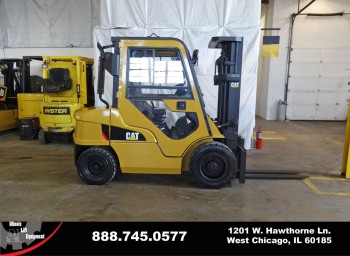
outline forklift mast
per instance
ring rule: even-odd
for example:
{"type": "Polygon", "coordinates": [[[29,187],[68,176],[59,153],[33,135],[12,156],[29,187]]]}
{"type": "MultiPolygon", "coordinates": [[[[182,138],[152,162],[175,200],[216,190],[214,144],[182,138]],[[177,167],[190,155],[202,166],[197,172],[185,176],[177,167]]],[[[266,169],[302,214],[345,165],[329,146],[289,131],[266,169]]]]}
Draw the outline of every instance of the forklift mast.
{"type": "Polygon", "coordinates": [[[28,93],[32,92],[31,84],[30,63],[31,60],[42,60],[42,57],[38,56],[24,56],[23,59],[16,58],[12,58],[0,59],[0,66],[3,66],[7,68],[1,68],[1,73],[4,77],[4,83],[7,88],[7,93],[8,97],[16,97],[17,93],[28,93]]]}
{"type": "Polygon", "coordinates": [[[32,90],[31,81],[30,62],[33,60],[43,61],[43,57],[41,56],[24,56],[22,61],[21,64],[21,79],[20,81],[23,93],[29,93],[33,92],[32,90]]]}
{"type": "Polygon", "coordinates": [[[242,60],[243,38],[239,37],[213,37],[209,43],[209,48],[217,48],[221,49],[221,56],[216,60],[215,65],[214,85],[218,85],[218,97],[217,116],[216,123],[218,127],[225,136],[225,144],[235,152],[238,144],[243,145],[244,143],[243,139],[238,134],[239,113],[240,105],[240,96],[241,78],[242,60]]]}
{"type": "Polygon", "coordinates": [[[0,62],[0,67],[1,73],[4,77],[4,84],[7,88],[7,97],[15,97],[17,93],[21,91],[20,85],[20,81],[19,81],[17,76],[16,75],[17,70],[14,66],[15,63],[17,67],[18,66],[21,65],[21,59],[1,59],[0,62]]]}

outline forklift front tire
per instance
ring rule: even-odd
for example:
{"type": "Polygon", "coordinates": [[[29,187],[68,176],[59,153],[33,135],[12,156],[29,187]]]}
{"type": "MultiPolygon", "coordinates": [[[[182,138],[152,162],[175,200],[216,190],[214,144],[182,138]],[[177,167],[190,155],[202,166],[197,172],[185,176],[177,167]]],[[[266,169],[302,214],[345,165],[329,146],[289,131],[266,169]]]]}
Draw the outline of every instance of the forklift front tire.
{"type": "Polygon", "coordinates": [[[191,157],[190,162],[190,173],[191,173],[195,183],[199,185],[200,187],[213,189],[220,188],[224,187],[230,184],[234,177],[237,170],[237,161],[235,156],[231,150],[224,144],[217,142],[207,142],[198,147],[194,152],[191,157]]]}
{"type": "Polygon", "coordinates": [[[77,170],[79,175],[83,181],[89,184],[94,185],[101,185],[109,183],[113,179],[117,172],[118,167],[117,162],[115,156],[107,149],[98,147],[92,147],[82,152],[77,161],[77,170]]]}
{"type": "Polygon", "coordinates": [[[48,137],[47,133],[43,130],[45,129],[40,128],[38,135],[38,139],[41,144],[46,144],[51,142],[51,141],[48,137]]]}

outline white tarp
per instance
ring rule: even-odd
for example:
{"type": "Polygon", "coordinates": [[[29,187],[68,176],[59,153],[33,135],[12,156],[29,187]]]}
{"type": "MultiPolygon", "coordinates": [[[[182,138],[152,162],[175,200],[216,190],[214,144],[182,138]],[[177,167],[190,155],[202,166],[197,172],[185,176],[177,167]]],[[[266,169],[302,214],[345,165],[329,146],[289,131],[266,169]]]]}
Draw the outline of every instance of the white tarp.
{"type": "Polygon", "coordinates": [[[92,47],[92,32],[94,27],[98,24],[99,4],[98,0],[38,0],[0,0],[0,48],[41,47],[92,47]]]}
{"type": "MultiPolygon", "coordinates": [[[[112,36],[148,36],[153,33],[162,37],[175,37],[183,40],[191,52],[195,49],[199,49],[199,65],[195,68],[204,98],[206,109],[211,118],[216,118],[217,98],[218,88],[213,85],[213,80],[215,61],[219,56],[220,50],[208,49],[208,44],[212,36],[237,36],[244,37],[240,108],[239,133],[245,140],[245,148],[250,150],[252,134],[255,124],[255,111],[258,57],[259,48],[260,16],[261,0],[194,0],[190,1],[182,0],[121,0],[117,1],[107,0],[101,0],[100,11],[100,26],[94,28],[95,63],[98,63],[99,53],[96,46],[97,41],[102,45],[110,45],[112,36]]],[[[106,82],[104,98],[111,104],[113,96],[112,92],[111,83],[106,82]]],[[[103,107],[97,96],[96,107],[103,107]]]]}

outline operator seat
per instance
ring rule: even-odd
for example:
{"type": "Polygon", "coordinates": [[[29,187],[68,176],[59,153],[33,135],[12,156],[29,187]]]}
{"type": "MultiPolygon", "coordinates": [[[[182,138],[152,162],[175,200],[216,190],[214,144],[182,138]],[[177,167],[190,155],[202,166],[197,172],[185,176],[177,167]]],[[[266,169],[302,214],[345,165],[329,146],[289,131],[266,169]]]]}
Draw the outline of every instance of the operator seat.
{"type": "Polygon", "coordinates": [[[198,118],[196,114],[192,112],[189,112],[185,114],[187,115],[181,117],[176,121],[175,125],[174,129],[175,127],[174,133],[172,134],[174,139],[181,139],[186,137],[198,128],[198,118]]]}
{"type": "MultiPolygon", "coordinates": [[[[151,120],[154,118],[153,109],[147,102],[146,100],[142,99],[137,99],[135,100],[130,100],[139,110],[141,112],[149,119],[151,120]]],[[[129,87],[129,94],[130,98],[140,98],[142,97],[142,93],[141,88],[135,88],[129,87]]]]}
{"type": "Polygon", "coordinates": [[[51,69],[50,70],[50,76],[48,80],[46,80],[44,87],[44,92],[53,93],[64,91],[68,90],[72,88],[72,81],[69,74],[69,70],[65,68],[53,68],[51,69]]]}
{"type": "Polygon", "coordinates": [[[189,130],[187,121],[187,117],[186,116],[182,116],[184,117],[181,117],[176,121],[175,126],[176,134],[178,139],[180,139],[184,138],[189,134],[189,130]]]}
{"type": "Polygon", "coordinates": [[[44,79],[41,76],[35,75],[31,76],[30,77],[30,91],[33,93],[39,93],[40,91],[40,86],[44,83],[44,79]]]}

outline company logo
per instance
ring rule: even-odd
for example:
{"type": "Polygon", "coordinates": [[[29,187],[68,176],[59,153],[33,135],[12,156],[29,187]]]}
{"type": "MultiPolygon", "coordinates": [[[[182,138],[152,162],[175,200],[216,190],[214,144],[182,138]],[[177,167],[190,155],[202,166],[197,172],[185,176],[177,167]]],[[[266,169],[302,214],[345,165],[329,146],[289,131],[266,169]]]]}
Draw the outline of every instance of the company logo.
{"type": "Polygon", "coordinates": [[[106,140],[119,140],[126,141],[124,140],[131,141],[146,141],[146,139],[142,133],[133,131],[114,126],[110,126],[102,124],[102,135],[105,139],[106,140]]]}
{"type": "Polygon", "coordinates": [[[62,222],[58,223],[27,222],[13,221],[7,222],[0,222],[0,255],[20,255],[25,254],[36,249],[40,247],[44,244],[51,239],[61,226],[62,222]]]}
{"type": "Polygon", "coordinates": [[[36,240],[41,240],[45,239],[45,234],[37,234],[40,232],[42,224],[41,222],[29,222],[27,223],[23,222],[11,221],[7,223],[2,222],[0,227],[1,239],[0,246],[6,250],[7,245],[11,245],[13,250],[18,250],[22,249],[23,244],[26,244],[27,246],[36,240]]]}
{"type": "Polygon", "coordinates": [[[231,88],[239,88],[239,82],[231,82],[231,88]]]}
{"type": "Polygon", "coordinates": [[[137,132],[126,132],[126,140],[132,140],[134,141],[137,140],[135,141],[139,140],[139,133],[137,132]]]}
{"type": "Polygon", "coordinates": [[[44,114],[51,115],[66,115],[70,114],[70,108],[68,107],[44,107],[43,110],[44,114]]]}

